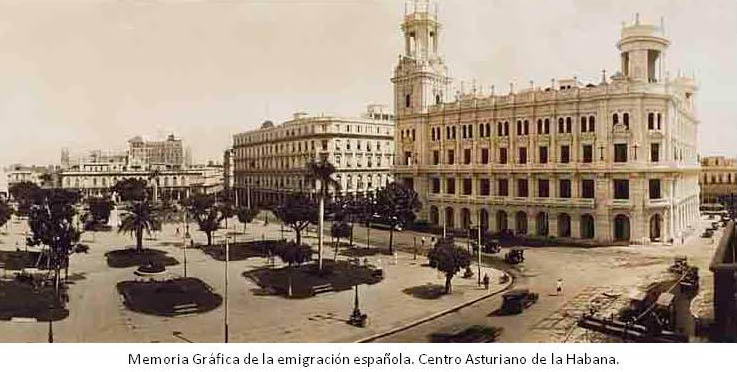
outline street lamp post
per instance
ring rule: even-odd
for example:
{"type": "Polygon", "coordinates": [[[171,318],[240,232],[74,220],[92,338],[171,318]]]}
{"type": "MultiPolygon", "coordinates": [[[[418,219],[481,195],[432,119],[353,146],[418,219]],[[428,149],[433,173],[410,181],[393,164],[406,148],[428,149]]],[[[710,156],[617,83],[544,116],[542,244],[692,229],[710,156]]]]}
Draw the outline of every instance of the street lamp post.
{"type": "Polygon", "coordinates": [[[50,305],[49,306],[49,312],[48,333],[48,343],[52,343],[54,342],[53,331],[53,313],[54,305],[52,304],[50,305]]]}
{"type": "Polygon", "coordinates": [[[227,217],[225,220],[225,282],[224,305],[224,342],[227,343],[229,342],[228,315],[228,278],[229,256],[228,231],[227,217]]]}

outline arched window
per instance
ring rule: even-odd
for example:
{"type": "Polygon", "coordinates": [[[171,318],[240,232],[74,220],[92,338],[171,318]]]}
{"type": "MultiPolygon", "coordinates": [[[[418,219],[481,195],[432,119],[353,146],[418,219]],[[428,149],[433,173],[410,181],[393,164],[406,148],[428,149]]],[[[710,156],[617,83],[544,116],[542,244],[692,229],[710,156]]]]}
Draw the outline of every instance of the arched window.
{"type": "Polygon", "coordinates": [[[411,96],[410,94],[406,94],[405,99],[405,107],[408,108],[410,107],[411,103],[411,96]]]}
{"type": "Polygon", "coordinates": [[[572,131],[572,121],[571,117],[567,117],[566,120],[566,133],[571,133],[572,131]]]}
{"type": "Polygon", "coordinates": [[[558,123],[558,133],[564,133],[564,120],[563,118],[559,118],[558,123]]]}
{"type": "Polygon", "coordinates": [[[612,117],[612,125],[617,125],[619,122],[619,117],[618,113],[614,113],[612,117]]]}
{"type": "Polygon", "coordinates": [[[548,118],[547,117],[544,121],[544,132],[545,134],[549,134],[550,130],[550,119],[548,118]]]}
{"type": "Polygon", "coordinates": [[[520,120],[518,120],[517,123],[517,135],[522,135],[523,133],[522,125],[522,121],[520,120]]]}
{"type": "Polygon", "coordinates": [[[503,135],[503,126],[502,122],[498,122],[497,133],[498,137],[504,136],[503,135]]]}
{"type": "Polygon", "coordinates": [[[589,131],[591,132],[595,132],[595,116],[591,115],[593,116],[589,116],[589,131]]]}
{"type": "Polygon", "coordinates": [[[479,129],[479,137],[484,137],[484,125],[483,123],[479,123],[478,127],[479,129]]]}
{"type": "Polygon", "coordinates": [[[655,128],[655,114],[651,112],[648,115],[648,129],[650,130],[654,130],[655,128]]]}
{"type": "Polygon", "coordinates": [[[624,113],[623,116],[623,123],[628,130],[629,128],[629,115],[628,113],[624,113]]]}
{"type": "Polygon", "coordinates": [[[661,113],[657,113],[657,130],[660,130],[661,128],[661,120],[662,118],[661,113]]]}
{"type": "Polygon", "coordinates": [[[585,133],[588,130],[587,125],[587,119],[584,115],[580,120],[581,120],[581,132],[585,133]]]}
{"type": "Polygon", "coordinates": [[[528,120],[524,120],[524,133],[525,135],[529,135],[529,122],[528,120]]]}
{"type": "Polygon", "coordinates": [[[490,123],[487,122],[485,125],[486,129],[486,136],[489,137],[491,136],[491,132],[490,123]]]}
{"type": "Polygon", "coordinates": [[[506,122],[505,120],[504,127],[504,136],[509,136],[509,122],[506,122]]]}
{"type": "Polygon", "coordinates": [[[541,119],[538,119],[537,122],[537,132],[538,134],[542,134],[543,132],[543,123],[541,119]]]}
{"type": "Polygon", "coordinates": [[[438,93],[438,95],[436,95],[436,104],[440,104],[441,102],[441,97],[438,93]]]}

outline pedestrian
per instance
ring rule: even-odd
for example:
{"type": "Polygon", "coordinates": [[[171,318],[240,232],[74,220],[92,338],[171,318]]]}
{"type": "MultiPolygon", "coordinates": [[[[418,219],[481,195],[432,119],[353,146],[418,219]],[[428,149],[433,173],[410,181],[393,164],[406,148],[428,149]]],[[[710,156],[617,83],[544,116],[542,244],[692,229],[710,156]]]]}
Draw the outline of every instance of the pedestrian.
{"type": "Polygon", "coordinates": [[[486,272],[483,278],[483,283],[486,290],[490,289],[489,288],[490,281],[490,277],[489,276],[486,272]]]}
{"type": "Polygon", "coordinates": [[[563,286],[563,280],[559,278],[557,281],[556,285],[556,289],[557,295],[561,295],[562,294],[563,286]]]}

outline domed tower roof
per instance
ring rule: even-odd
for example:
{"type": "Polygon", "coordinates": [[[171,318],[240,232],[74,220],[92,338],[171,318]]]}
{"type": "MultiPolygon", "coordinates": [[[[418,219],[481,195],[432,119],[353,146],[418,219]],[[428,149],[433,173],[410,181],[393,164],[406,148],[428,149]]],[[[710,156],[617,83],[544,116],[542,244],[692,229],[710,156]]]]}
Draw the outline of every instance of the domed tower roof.
{"type": "Polygon", "coordinates": [[[261,126],[262,129],[270,128],[274,127],[274,123],[270,120],[267,120],[263,122],[261,126]]]}

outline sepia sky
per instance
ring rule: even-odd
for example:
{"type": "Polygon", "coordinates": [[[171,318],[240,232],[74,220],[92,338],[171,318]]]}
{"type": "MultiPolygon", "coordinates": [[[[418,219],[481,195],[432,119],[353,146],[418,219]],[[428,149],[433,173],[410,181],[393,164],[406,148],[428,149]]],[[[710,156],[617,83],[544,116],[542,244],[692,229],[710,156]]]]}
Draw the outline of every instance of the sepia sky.
{"type": "MultiPolygon", "coordinates": [[[[256,127],[267,118],[280,123],[300,109],[315,114],[359,115],[368,103],[391,103],[391,73],[403,45],[399,27],[405,6],[401,0],[157,1],[152,0],[104,1],[0,1],[0,166],[17,162],[41,164],[59,163],[60,149],[126,148],[126,140],[138,134],[157,140],[173,132],[192,148],[195,161],[220,160],[234,133],[256,127]]],[[[620,66],[615,45],[623,21],[631,22],[638,11],[643,22],[657,23],[664,15],[667,35],[672,41],[666,60],[672,77],[680,71],[689,75],[695,73],[700,86],[698,101],[701,153],[736,155],[737,129],[737,2],[730,0],[705,1],[555,0],[440,0],[440,18],[444,26],[441,48],[453,78],[482,83],[486,92],[493,83],[499,92],[507,92],[510,80],[525,88],[531,80],[546,86],[552,78],[577,77],[581,80],[599,82],[602,68],[610,75],[620,66]]]]}

